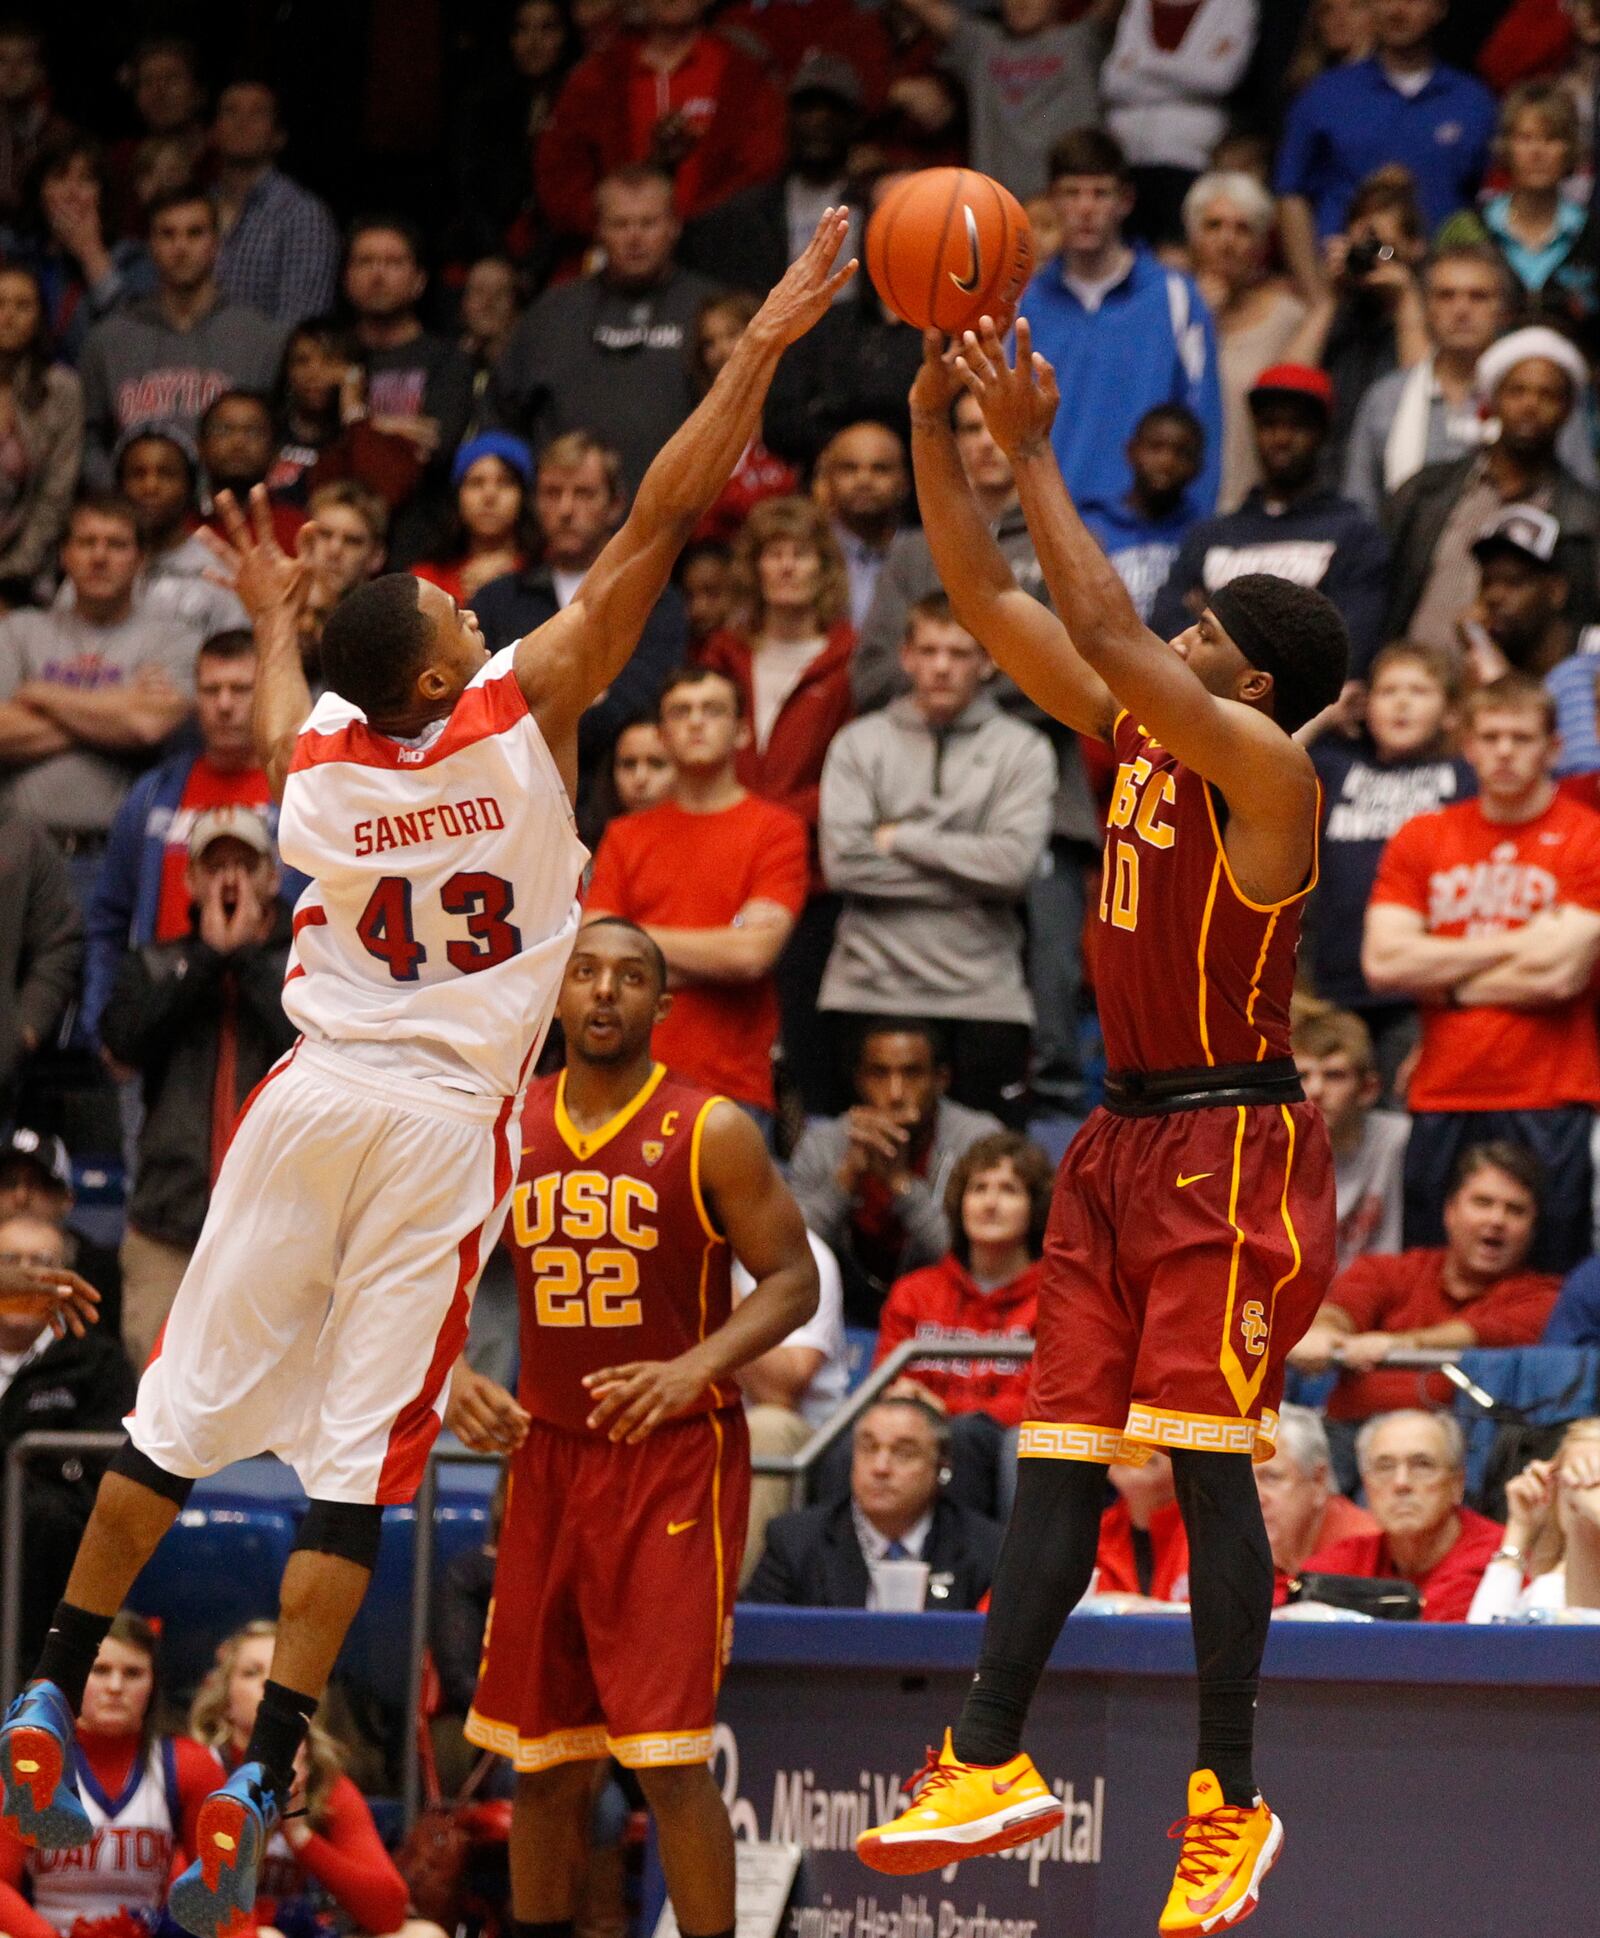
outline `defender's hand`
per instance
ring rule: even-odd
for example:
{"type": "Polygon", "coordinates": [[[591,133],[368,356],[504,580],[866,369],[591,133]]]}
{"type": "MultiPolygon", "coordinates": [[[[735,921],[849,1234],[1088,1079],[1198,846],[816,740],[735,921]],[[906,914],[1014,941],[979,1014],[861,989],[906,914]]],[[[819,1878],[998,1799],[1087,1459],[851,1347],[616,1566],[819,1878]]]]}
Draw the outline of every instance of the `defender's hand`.
{"type": "Polygon", "coordinates": [[[1046,445],[1060,399],[1053,368],[1045,358],[1032,349],[1030,327],[1025,317],[1016,323],[1016,362],[1008,366],[1003,340],[992,318],[981,318],[979,332],[965,332],[956,366],[968,391],[977,399],[990,432],[1001,449],[1011,458],[1046,445]]]}

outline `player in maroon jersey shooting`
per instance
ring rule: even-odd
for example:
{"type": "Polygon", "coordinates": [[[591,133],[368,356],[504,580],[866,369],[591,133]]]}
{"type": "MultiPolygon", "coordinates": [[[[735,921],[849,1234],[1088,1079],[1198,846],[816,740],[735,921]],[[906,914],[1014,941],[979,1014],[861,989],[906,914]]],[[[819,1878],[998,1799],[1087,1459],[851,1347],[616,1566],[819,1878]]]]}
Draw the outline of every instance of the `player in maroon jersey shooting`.
{"type": "Polygon", "coordinates": [[[1020,1746],[1028,1709],[1058,1631],[1090,1582],[1108,1463],[1168,1451],[1190,1545],[1192,1618],[1200,1683],[1200,1744],[1162,1933],[1210,1933],[1248,1916],[1282,1840],[1282,1826],[1258,1795],[1252,1767],[1253,1711],[1272,1598],[1272,1562],[1250,1464],[1271,1454],[1286,1353],[1312,1320],[1332,1272],[1334,1209],[1331,1157],[1320,1114],[1304,1100],[1289,1047],[1289,1014],[1302,902],[1315,882],[1319,784],[1292,732],[1339,695],[1349,656],[1345,627],[1326,597],[1269,575],[1251,574],[1217,590],[1199,620],[1169,645],[1152,636],[1070,500],[1048,441],[1058,398],[1053,374],[1019,321],[1014,368],[989,321],[950,359],[932,335],[912,394],[913,456],[926,535],[958,618],[1038,704],[1074,729],[1110,743],[1118,758],[1100,893],[1097,984],[1109,1066],[1105,1098],[1063,1160],[1048,1229],[1029,1417],[1022,1428],[1020,1480],[977,1673],[961,1716],[905,1813],[859,1840],[862,1857],[879,1870],[910,1873],[1023,1843],[1061,1820],[1061,1808],[1020,1746]],[[965,482],[950,428],[950,405],[964,383],[1009,460],[1056,613],[1020,591],[965,482]]]}
{"type": "Polygon", "coordinates": [[[655,1818],[668,1889],[684,1938],[734,1938],[733,1832],[708,1760],[749,1511],[749,1445],[735,1372],[779,1343],[815,1311],[819,1284],[802,1218],[746,1111],[654,1061],[650,1034],[670,1003],[665,958],[641,927],[608,916],[581,929],[559,993],[567,1067],[530,1090],[522,1122],[523,1161],[508,1231],[522,1302],[522,1351],[518,1398],[458,1367],[448,1422],[480,1451],[515,1451],[480,1688],[465,1728],[470,1741],[509,1757],[519,1774],[511,1843],[512,1906],[519,1938],[571,1938],[596,1762],[610,1755],[635,1771],[655,1818]],[[757,1281],[735,1310],[729,1278],[736,1258],[757,1281]]]}

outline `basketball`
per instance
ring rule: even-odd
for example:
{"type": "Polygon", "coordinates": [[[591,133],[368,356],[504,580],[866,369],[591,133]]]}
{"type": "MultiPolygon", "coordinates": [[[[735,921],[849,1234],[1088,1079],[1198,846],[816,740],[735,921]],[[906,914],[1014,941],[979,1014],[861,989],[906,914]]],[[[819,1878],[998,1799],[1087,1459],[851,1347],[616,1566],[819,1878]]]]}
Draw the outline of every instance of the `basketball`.
{"type": "Polygon", "coordinates": [[[974,327],[985,313],[1005,329],[1033,269],[1034,247],[1029,219],[1017,199],[997,181],[970,169],[944,167],[916,172],[891,188],[868,222],[865,249],[868,272],[882,300],[893,313],[920,330],[931,326],[950,336],[974,327]]]}

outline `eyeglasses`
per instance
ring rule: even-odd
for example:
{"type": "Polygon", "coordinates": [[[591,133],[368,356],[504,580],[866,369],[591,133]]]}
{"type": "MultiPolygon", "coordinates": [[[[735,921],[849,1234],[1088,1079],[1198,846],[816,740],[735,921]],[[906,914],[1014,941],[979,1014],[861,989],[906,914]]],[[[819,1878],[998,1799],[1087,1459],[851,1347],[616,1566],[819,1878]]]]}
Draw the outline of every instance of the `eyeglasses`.
{"type": "Polygon", "coordinates": [[[1421,1454],[1407,1457],[1382,1456],[1370,1461],[1364,1469],[1365,1474],[1372,1478],[1387,1480],[1404,1471],[1416,1478],[1424,1480],[1435,1479],[1451,1470],[1448,1463],[1434,1456],[1421,1454]]]}
{"type": "Polygon", "coordinates": [[[62,1260],[54,1254],[13,1252],[0,1252],[0,1265],[12,1267],[29,1267],[57,1271],[62,1269],[62,1260]]]}

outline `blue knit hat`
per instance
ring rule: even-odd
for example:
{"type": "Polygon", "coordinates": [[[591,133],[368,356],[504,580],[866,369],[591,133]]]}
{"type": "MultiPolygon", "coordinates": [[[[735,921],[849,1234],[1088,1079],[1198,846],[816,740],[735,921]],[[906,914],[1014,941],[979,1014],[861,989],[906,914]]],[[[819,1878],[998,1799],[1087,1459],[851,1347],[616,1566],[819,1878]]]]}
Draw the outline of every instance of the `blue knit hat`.
{"type": "Polygon", "coordinates": [[[499,458],[514,471],[525,484],[530,480],[533,469],[532,455],[527,443],[509,433],[500,431],[487,431],[459,446],[452,464],[451,481],[453,486],[459,486],[470,467],[480,458],[490,456],[499,458]]]}

